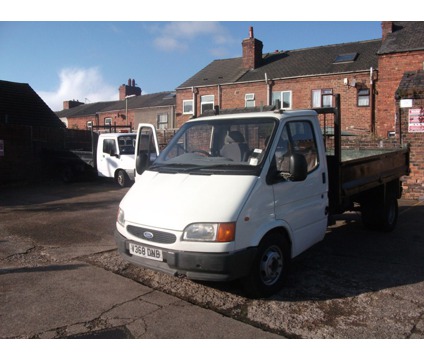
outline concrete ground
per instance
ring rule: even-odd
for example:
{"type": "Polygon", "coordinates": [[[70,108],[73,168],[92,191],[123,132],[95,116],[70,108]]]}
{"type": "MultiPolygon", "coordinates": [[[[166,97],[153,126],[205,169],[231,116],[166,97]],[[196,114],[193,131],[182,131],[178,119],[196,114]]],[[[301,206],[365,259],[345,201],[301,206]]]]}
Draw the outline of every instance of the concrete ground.
{"type": "Polygon", "coordinates": [[[424,236],[422,222],[424,211],[424,203],[401,200],[399,222],[396,230],[390,234],[366,231],[363,227],[357,214],[353,213],[341,217],[329,230],[325,239],[295,260],[285,288],[270,299],[247,299],[237,283],[217,284],[193,282],[140,268],[125,263],[116,252],[113,236],[117,206],[127,190],[108,182],[78,183],[65,185],[52,182],[47,184],[0,188],[0,339],[103,338],[180,339],[424,339],[424,236]]]}

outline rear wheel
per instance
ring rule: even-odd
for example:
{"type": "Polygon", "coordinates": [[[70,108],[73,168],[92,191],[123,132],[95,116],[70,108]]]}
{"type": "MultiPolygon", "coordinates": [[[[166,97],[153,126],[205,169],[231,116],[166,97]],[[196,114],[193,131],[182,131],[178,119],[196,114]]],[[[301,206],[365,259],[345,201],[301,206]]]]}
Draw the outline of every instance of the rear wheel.
{"type": "Polygon", "coordinates": [[[362,220],[365,226],[373,230],[377,230],[387,232],[393,231],[396,226],[398,217],[398,204],[396,196],[392,194],[388,194],[386,198],[379,201],[373,202],[369,202],[362,205],[362,220]]]}
{"type": "Polygon", "coordinates": [[[256,297],[268,297],[274,294],[282,288],[287,272],[290,259],[289,250],[289,243],[286,237],[279,233],[275,232],[267,235],[260,244],[250,273],[243,281],[245,290],[249,296],[256,297]]]}

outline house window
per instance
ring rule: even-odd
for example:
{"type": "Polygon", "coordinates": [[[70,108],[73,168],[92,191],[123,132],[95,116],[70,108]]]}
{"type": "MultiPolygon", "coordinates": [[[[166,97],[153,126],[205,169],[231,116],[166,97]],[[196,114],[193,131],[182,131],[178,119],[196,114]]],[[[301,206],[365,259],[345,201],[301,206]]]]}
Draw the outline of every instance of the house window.
{"type": "Polygon", "coordinates": [[[245,94],[245,107],[247,108],[256,106],[255,105],[255,94],[251,93],[247,94],[245,94]]]}
{"type": "Polygon", "coordinates": [[[186,114],[193,114],[193,100],[183,100],[183,113],[186,114]]]}
{"type": "Polygon", "coordinates": [[[87,128],[88,129],[92,129],[92,121],[88,121],[86,124],[87,128]]]}
{"type": "Polygon", "coordinates": [[[213,110],[214,108],[214,95],[204,95],[206,96],[201,96],[201,113],[202,113],[207,110],[213,110]]]}
{"type": "Polygon", "coordinates": [[[280,91],[276,92],[272,92],[272,105],[275,105],[276,101],[279,100],[281,105],[281,109],[291,109],[292,107],[292,91],[280,91]]]}
{"type": "Polygon", "coordinates": [[[332,107],[332,97],[333,99],[332,92],[333,94],[332,89],[321,89],[317,90],[312,90],[312,107],[315,108],[328,107],[332,107]]]}
{"type": "Polygon", "coordinates": [[[370,90],[368,89],[359,89],[357,93],[357,106],[360,107],[366,107],[370,105],[370,90]]]}
{"type": "Polygon", "coordinates": [[[105,118],[104,121],[104,125],[107,126],[111,126],[112,124],[112,118],[105,118]]]}
{"type": "Polygon", "coordinates": [[[166,113],[162,114],[158,114],[157,117],[157,128],[160,129],[167,129],[168,127],[168,114],[166,113]]]}

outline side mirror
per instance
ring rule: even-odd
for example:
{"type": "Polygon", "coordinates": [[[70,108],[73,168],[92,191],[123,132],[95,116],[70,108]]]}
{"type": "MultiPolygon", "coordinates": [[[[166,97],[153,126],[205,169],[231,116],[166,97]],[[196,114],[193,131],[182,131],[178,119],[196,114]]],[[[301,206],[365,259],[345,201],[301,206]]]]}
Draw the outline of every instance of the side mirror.
{"type": "Polygon", "coordinates": [[[119,158],[119,154],[115,153],[112,149],[109,154],[112,158],[113,157],[119,158]]]}
{"type": "Polygon", "coordinates": [[[292,181],[302,181],[306,179],[307,175],[307,163],[306,159],[304,155],[297,153],[295,153],[290,156],[290,175],[289,179],[292,181]]]}

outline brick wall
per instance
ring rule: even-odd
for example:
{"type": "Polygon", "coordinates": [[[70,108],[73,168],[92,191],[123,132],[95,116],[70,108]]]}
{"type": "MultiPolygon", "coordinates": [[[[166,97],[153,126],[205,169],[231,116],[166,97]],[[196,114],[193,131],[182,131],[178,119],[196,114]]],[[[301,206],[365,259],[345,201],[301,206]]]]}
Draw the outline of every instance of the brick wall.
{"type": "Polygon", "coordinates": [[[105,118],[112,118],[112,125],[116,125],[121,126],[129,124],[134,124],[134,112],[128,112],[128,123],[126,120],[126,114],[124,109],[119,111],[110,112],[106,113],[102,113],[95,115],[91,115],[80,117],[76,117],[68,118],[68,123],[67,128],[72,129],[87,130],[87,122],[91,121],[93,125],[101,126],[105,125],[105,118]]]}
{"type": "MultiPolygon", "coordinates": [[[[369,133],[372,128],[372,106],[364,107],[357,107],[357,88],[353,87],[349,87],[344,84],[344,78],[346,77],[350,80],[355,79],[357,83],[366,88],[370,88],[369,76],[369,72],[364,72],[350,75],[339,75],[316,77],[311,77],[272,81],[270,87],[270,92],[275,91],[292,91],[292,105],[293,109],[302,109],[311,108],[312,104],[312,90],[325,89],[332,89],[334,95],[337,93],[341,94],[341,103],[343,126],[343,130],[348,130],[355,133],[369,133]]],[[[268,87],[265,81],[248,83],[206,87],[195,89],[196,107],[196,113],[200,115],[200,98],[204,95],[214,95],[215,99],[215,105],[219,105],[221,109],[236,108],[241,108],[245,107],[245,94],[251,93],[255,94],[255,106],[268,105],[269,100],[268,87]]],[[[192,115],[183,114],[183,100],[191,100],[193,97],[192,89],[177,90],[176,105],[176,111],[177,127],[181,127],[192,115]]]]}
{"type": "Polygon", "coordinates": [[[379,58],[379,78],[376,86],[378,94],[376,105],[376,116],[377,122],[376,131],[379,136],[387,136],[387,132],[395,130],[396,112],[396,108],[395,93],[403,76],[404,72],[409,71],[423,69],[424,63],[424,51],[417,51],[415,52],[407,52],[394,54],[380,55],[379,58]]]}
{"type": "MultiPolygon", "coordinates": [[[[410,108],[403,108],[401,109],[397,108],[401,122],[402,140],[404,144],[410,144],[410,166],[411,172],[410,176],[406,177],[406,181],[404,183],[404,197],[410,199],[417,199],[424,200],[424,186],[423,182],[424,176],[424,132],[408,132],[409,112],[410,108]]],[[[424,110],[422,110],[424,106],[424,99],[415,99],[412,109],[421,109],[424,115],[424,110]]]]}

